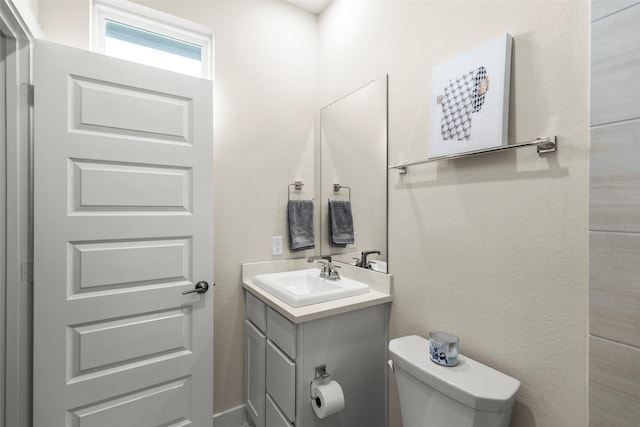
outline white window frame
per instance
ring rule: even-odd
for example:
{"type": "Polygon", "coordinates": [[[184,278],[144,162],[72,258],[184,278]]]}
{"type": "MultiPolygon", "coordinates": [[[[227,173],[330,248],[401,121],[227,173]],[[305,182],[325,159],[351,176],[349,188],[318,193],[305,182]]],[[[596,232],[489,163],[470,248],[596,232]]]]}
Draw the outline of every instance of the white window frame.
{"type": "Polygon", "coordinates": [[[208,27],[128,1],[120,0],[92,0],[91,9],[92,13],[91,26],[91,50],[101,53],[105,53],[105,44],[106,24],[107,20],[113,21],[145,30],[193,44],[201,47],[202,78],[213,79],[213,31],[208,27]]]}

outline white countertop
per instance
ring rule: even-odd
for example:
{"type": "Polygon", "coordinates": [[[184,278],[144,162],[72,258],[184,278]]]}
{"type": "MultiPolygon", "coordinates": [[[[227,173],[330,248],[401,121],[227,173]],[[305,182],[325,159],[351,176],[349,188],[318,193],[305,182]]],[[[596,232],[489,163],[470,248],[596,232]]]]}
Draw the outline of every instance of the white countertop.
{"type": "Polygon", "coordinates": [[[247,263],[242,264],[242,273],[243,287],[248,291],[294,323],[300,323],[371,306],[391,302],[392,300],[392,275],[373,271],[345,264],[340,264],[340,274],[346,277],[366,283],[370,289],[369,293],[300,307],[293,307],[252,283],[252,278],[259,274],[282,272],[309,268],[311,265],[304,259],[300,259],[247,263]]]}

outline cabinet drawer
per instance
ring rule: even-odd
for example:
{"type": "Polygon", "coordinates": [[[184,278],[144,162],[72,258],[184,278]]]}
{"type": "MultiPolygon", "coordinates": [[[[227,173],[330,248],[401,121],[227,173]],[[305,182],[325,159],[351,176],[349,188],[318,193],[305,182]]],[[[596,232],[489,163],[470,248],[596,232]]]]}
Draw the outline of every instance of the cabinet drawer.
{"type": "Polygon", "coordinates": [[[296,325],[288,320],[271,308],[267,308],[267,335],[268,339],[276,343],[278,347],[292,359],[296,360],[296,325]]]}
{"type": "Polygon", "coordinates": [[[266,304],[253,295],[249,292],[246,292],[246,318],[252,321],[262,332],[266,332],[266,304]]]}
{"type": "Polygon", "coordinates": [[[291,360],[271,341],[267,339],[266,360],[266,388],[268,393],[287,418],[291,421],[295,421],[295,363],[291,360]]]}
{"type": "Polygon", "coordinates": [[[267,393],[266,400],[266,427],[292,427],[292,425],[287,418],[279,409],[270,396],[267,393]]]}

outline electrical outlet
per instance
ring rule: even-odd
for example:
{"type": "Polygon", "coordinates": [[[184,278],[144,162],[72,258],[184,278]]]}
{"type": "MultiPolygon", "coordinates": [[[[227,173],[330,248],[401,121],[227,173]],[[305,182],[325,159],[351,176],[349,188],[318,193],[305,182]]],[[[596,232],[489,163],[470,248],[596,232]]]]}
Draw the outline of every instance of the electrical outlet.
{"type": "Polygon", "coordinates": [[[283,237],[281,236],[273,236],[272,239],[272,255],[282,255],[283,253],[283,237]]]}

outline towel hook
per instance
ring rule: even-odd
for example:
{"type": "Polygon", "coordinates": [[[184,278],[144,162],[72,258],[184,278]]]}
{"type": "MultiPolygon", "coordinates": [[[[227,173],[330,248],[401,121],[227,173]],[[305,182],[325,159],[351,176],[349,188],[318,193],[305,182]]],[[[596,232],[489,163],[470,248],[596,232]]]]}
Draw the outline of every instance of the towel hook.
{"type": "Polygon", "coordinates": [[[291,200],[290,196],[291,194],[291,187],[293,186],[295,191],[300,191],[304,185],[302,181],[297,180],[293,183],[288,185],[288,200],[291,200]]]}
{"type": "Polygon", "coordinates": [[[350,202],[351,198],[351,188],[347,186],[343,186],[338,183],[334,183],[333,186],[333,191],[337,193],[338,192],[342,189],[347,189],[348,191],[348,199],[350,202]]]}

